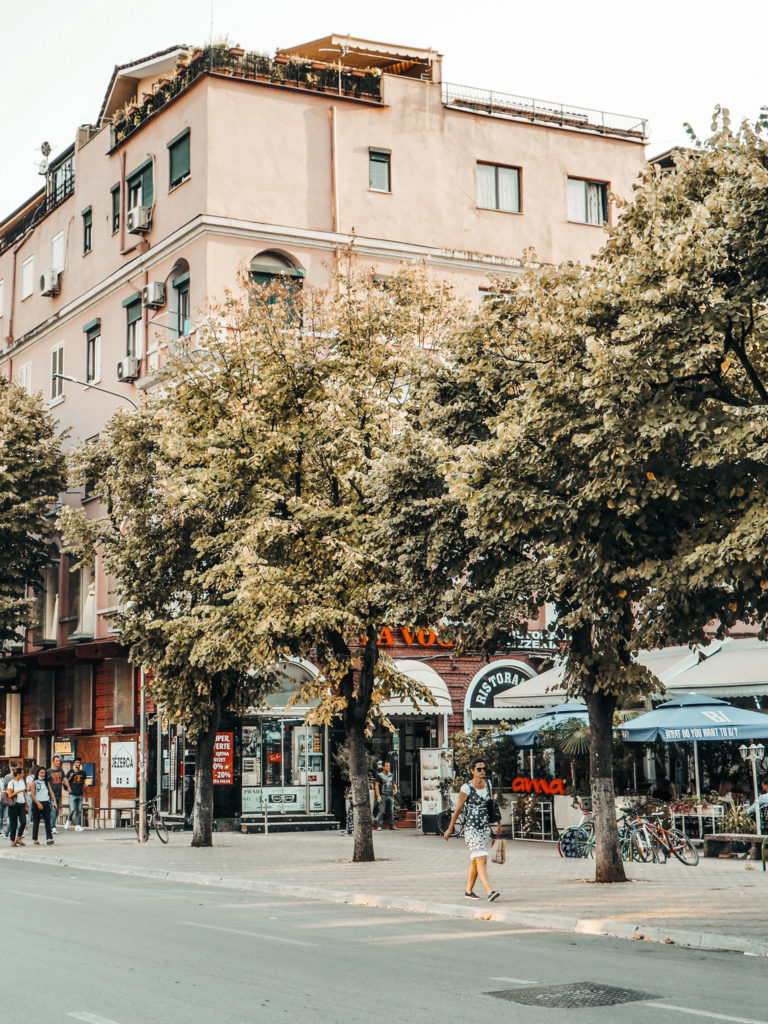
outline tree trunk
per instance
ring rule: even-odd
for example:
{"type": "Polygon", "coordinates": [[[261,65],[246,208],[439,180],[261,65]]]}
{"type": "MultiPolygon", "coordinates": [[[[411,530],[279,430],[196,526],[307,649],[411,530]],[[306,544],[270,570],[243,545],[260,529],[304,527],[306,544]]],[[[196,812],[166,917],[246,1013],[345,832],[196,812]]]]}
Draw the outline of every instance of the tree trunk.
{"type": "Polygon", "coordinates": [[[627,882],[620,851],[616,819],[613,768],[613,716],[617,700],[615,695],[598,692],[592,692],[585,695],[590,721],[590,770],[593,816],[595,827],[595,882],[627,882]]]}
{"type": "Polygon", "coordinates": [[[370,793],[364,730],[354,716],[349,716],[352,720],[347,727],[347,742],[349,754],[349,766],[352,796],[354,828],[354,843],[353,862],[371,862],[375,860],[372,831],[372,819],[370,801],[370,793]]]}
{"type": "Polygon", "coordinates": [[[372,819],[370,801],[370,786],[365,739],[365,733],[374,685],[376,664],[378,659],[377,630],[370,626],[366,633],[366,641],[357,675],[357,686],[349,695],[344,717],[349,755],[349,766],[354,818],[354,845],[353,862],[371,862],[375,860],[372,831],[372,819]]]}
{"type": "Polygon", "coordinates": [[[198,738],[195,748],[195,783],[194,790],[192,847],[213,847],[213,764],[215,739],[219,728],[222,702],[220,684],[214,684],[212,688],[213,706],[208,728],[205,733],[198,738]]]}

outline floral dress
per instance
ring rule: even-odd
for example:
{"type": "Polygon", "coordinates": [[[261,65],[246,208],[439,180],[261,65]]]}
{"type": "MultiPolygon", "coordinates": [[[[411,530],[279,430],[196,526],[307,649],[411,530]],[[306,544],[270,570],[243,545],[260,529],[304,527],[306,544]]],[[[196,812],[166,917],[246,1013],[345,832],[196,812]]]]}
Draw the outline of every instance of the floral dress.
{"type": "Polygon", "coordinates": [[[487,784],[482,790],[478,790],[468,782],[461,787],[461,792],[465,793],[467,798],[464,806],[466,815],[464,833],[465,842],[470,853],[470,860],[479,857],[487,857],[491,840],[491,829],[488,815],[487,802],[490,797],[490,791],[487,784]]]}

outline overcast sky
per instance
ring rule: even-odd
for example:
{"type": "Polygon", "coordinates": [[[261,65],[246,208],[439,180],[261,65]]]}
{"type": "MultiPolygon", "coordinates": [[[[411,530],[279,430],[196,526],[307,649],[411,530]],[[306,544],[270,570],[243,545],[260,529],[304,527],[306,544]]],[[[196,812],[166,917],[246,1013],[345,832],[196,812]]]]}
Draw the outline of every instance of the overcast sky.
{"type": "Polygon", "coordinates": [[[594,0],[582,5],[570,0],[471,0],[389,0],[384,5],[347,0],[291,0],[279,4],[271,0],[134,0],[120,4],[106,0],[1,0],[3,57],[0,67],[0,126],[3,159],[0,163],[0,217],[4,217],[42,186],[37,171],[42,141],[50,141],[54,156],[73,142],[77,124],[95,121],[113,68],[177,43],[202,44],[223,37],[246,48],[270,52],[334,33],[349,33],[358,38],[436,49],[443,54],[445,81],[648,118],[650,125],[649,157],[687,139],[682,124],[688,120],[699,134],[707,135],[715,103],[729,108],[734,119],[755,119],[768,96],[765,54],[768,36],[768,0],[594,0]]]}

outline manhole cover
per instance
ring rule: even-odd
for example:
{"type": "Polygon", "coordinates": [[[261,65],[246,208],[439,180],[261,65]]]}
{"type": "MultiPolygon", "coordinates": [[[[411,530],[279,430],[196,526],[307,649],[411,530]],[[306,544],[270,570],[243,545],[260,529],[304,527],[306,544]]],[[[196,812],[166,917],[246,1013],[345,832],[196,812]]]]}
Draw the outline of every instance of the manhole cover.
{"type": "Polygon", "coordinates": [[[571,984],[548,986],[536,986],[488,993],[489,995],[505,1000],[533,1006],[571,1008],[605,1006],[657,998],[653,994],[589,982],[581,982],[571,984]]]}

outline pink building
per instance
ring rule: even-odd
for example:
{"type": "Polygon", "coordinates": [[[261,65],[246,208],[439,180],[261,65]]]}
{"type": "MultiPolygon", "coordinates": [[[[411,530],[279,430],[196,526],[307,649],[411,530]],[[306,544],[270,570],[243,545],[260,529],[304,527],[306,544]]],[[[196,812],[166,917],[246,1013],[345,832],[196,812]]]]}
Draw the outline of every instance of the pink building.
{"type": "MultiPolygon", "coordinates": [[[[164,343],[191,333],[210,300],[237,286],[238,271],[248,271],[263,283],[279,273],[322,286],[341,250],[350,245],[382,275],[404,260],[421,260],[479,302],[491,274],[515,274],[527,248],[543,261],[586,260],[602,243],[613,216],[610,192],[627,197],[644,160],[645,123],[639,119],[443,83],[439,53],[331,35],[269,56],[220,46],[202,52],[174,47],[115,69],[95,123],[81,126],[73,146],[50,161],[42,190],[0,222],[0,373],[43,395],[73,442],[95,437],[113,411],[151,385],[164,343]]],[[[112,809],[132,803],[136,772],[121,770],[136,741],[137,672],[127,662],[109,620],[118,596],[99,565],[71,571],[65,559],[48,573],[40,603],[40,624],[5,675],[0,713],[5,729],[5,755],[48,763],[54,742],[71,747],[92,767],[91,805],[112,809]]],[[[297,738],[294,749],[279,752],[292,777],[279,777],[280,794],[295,790],[297,807],[327,813],[331,803],[328,736],[297,738]]],[[[166,811],[182,813],[184,738],[166,725],[159,728],[152,769],[162,781],[166,811]]],[[[236,724],[234,776],[243,784],[222,783],[218,810],[224,817],[258,811],[267,779],[252,757],[248,783],[236,724]]],[[[474,720],[451,669],[450,709],[416,730],[419,745],[445,742],[448,725],[495,720],[491,704],[474,720]]],[[[267,765],[268,739],[250,732],[247,739],[267,765]]],[[[504,654],[534,674],[536,659],[523,651],[504,654]]],[[[62,500],[80,502],[99,515],[88,495],[67,494],[62,500]]]]}

